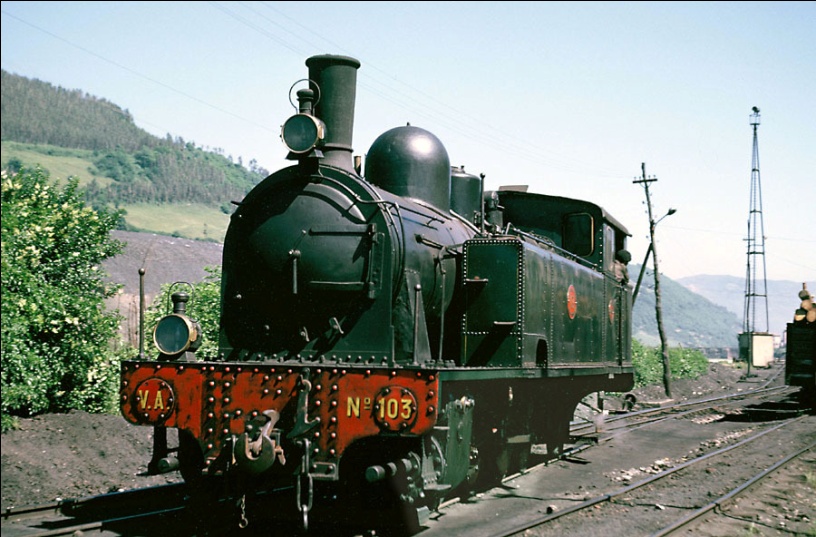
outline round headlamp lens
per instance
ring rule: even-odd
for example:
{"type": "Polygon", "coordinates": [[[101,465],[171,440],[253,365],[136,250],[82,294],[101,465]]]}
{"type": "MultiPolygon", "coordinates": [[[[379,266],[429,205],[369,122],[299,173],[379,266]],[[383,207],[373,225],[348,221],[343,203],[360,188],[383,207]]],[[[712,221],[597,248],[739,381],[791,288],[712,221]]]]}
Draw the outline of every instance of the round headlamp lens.
{"type": "Polygon", "coordinates": [[[323,131],[322,126],[317,119],[312,116],[305,114],[298,114],[289,118],[284,124],[282,130],[282,139],[289,150],[294,153],[305,153],[310,151],[316,147],[323,138],[323,131]]]}
{"type": "Polygon", "coordinates": [[[158,348],[162,353],[171,355],[180,353],[186,351],[197,336],[191,322],[185,317],[176,314],[172,314],[164,317],[158,322],[154,331],[154,342],[158,348]]]}

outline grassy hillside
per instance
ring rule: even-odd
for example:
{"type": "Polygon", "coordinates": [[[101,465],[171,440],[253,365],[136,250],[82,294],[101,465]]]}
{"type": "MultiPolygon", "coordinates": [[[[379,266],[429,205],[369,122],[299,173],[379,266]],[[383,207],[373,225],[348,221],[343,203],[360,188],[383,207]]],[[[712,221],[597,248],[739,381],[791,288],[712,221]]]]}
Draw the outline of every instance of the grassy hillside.
{"type": "Polygon", "coordinates": [[[145,231],[185,238],[210,241],[223,242],[229,222],[229,215],[224,214],[221,210],[199,204],[165,204],[161,205],[147,204],[121,205],[127,211],[126,220],[129,230],[140,231],[145,231]]]}
{"type": "Polygon", "coordinates": [[[48,171],[52,179],[59,179],[63,181],[69,177],[78,177],[80,187],[85,187],[95,178],[100,185],[106,186],[113,182],[111,178],[103,176],[92,177],[90,170],[93,165],[93,151],[87,150],[62,148],[57,146],[30,144],[4,140],[0,145],[0,161],[3,169],[7,169],[11,160],[15,159],[27,167],[39,166],[48,171]]]}
{"type": "MultiPolygon", "coordinates": [[[[199,240],[223,242],[230,217],[221,208],[186,202],[161,204],[151,203],[117,204],[118,208],[124,209],[126,228],[133,231],[141,231],[199,240]]],[[[64,184],[68,177],[77,177],[81,188],[87,187],[94,180],[103,187],[113,182],[112,178],[101,175],[93,175],[90,171],[93,167],[93,151],[61,148],[54,146],[28,144],[3,140],[0,160],[3,169],[7,169],[9,162],[14,158],[28,168],[38,166],[48,171],[53,180],[59,180],[64,184]]]]}

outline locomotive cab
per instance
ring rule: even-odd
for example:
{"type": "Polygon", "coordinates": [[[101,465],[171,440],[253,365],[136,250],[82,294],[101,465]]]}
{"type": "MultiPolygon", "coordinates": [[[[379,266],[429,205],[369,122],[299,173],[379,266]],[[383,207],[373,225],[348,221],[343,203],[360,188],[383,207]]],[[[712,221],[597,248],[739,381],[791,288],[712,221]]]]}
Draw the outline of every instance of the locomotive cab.
{"type": "Polygon", "coordinates": [[[579,258],[587,263],[611,272],[616,252],[626,249],[626,239],[631,235],[625,227],[601,207],[588,201],[529,193],[515,187],[506,189],[501,188],[495,193],[499,204],[503,208],[502,217],[504,221],[511,224],[513,228],[528,233],[542,241],[548,243],[569,255],[579,258]]]}

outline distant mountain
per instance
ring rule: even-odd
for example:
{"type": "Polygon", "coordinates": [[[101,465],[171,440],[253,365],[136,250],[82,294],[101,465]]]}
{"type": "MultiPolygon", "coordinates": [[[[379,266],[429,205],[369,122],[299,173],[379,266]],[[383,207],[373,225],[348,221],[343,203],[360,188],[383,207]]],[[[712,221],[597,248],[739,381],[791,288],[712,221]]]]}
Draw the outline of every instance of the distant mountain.
{"type": "MultiPolygon", "coordinates": [[[[723,306],[736,315],[739,320],[741,328],[744,321],[745,291],[745,279],[731,276],[698,275],[678,279],[677,282],[691,291],[704,297],[712,302],[723,306]]],[[[798,294],[802,287],[803,282],[797,282],[782,280],[767,280],[767,300],[769,327],[769,331],[773,334],[781,336],[786,329],[786,324],[792,322],[795,310],[799,307],[800,301],[798,294]]],[[[756,306],[755,331],[764,331],[765,327],[764,306],[764,300],[757,299],[756,306]]],[[[806,282],[812,294],[816,288],[816,282],[806,282]]],[[[762,290],[755,288],[755,293],[762,290]]]]}
{"type": "MultiPolygon", "coordinates": [[[[679,346],[695,348],[737,348],[737,335],[741,330],[741,321],[736,315],[721,304],[689,289],[661,273],[660,284],[663,323],[667,340],[670,346],[679,346]]],[[[657,329],[653,272],[646,270],[633,307],[633,337],[645,345],[650,346],[660,345],[659,333],[657,329]]],[[[635,263],[628,269],[635,285],[641,267],[635,263]]]]}

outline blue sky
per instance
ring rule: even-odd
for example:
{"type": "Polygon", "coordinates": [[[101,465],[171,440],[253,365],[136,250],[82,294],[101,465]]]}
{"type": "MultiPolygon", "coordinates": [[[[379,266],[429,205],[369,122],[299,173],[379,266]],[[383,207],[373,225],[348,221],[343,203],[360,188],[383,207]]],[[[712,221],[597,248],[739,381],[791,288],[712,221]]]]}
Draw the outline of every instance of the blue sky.
{"type": "Polygon", "coordinates": [[[641,263],[649,242],[644,188],[635,183],[645,162],[647,175],[658,178],[650,187],[655,219],[676,208],[657,228],[660,271],[673,279],[702,274],[746,276],[753,134],[748,120],[754,105],[762,110],[758,134],[766,279],[806,282],[816,290],[816,2],[32,2],[2,1],[2,69],[100,97],[130,111],[137,125],[158,136],[170,134],[274,171],[289,164],[279,137],[280,125],[294,112],[287,95],[292,84],[307,76],[306,57],[317,54],[344,54],[360,60],[354,142],[355,154],[364,154],[380,133],[408,122],[435,133],[446,146],[452,163],[486,175],[486,188],[527,183],[532,191],[595,201],[628,227],[633,261],[641,263]]]}

